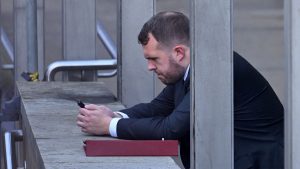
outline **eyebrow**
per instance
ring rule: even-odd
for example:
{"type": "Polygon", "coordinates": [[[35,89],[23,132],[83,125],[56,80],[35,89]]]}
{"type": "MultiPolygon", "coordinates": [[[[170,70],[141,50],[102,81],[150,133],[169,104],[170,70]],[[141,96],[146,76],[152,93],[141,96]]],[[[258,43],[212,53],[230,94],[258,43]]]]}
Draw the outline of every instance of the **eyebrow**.
{"type": "Polygon", "coordinates": [[[155,59],[159,57],[154,56],[150,56],[146,55],[145,58],[148,59],[155,59]]]}

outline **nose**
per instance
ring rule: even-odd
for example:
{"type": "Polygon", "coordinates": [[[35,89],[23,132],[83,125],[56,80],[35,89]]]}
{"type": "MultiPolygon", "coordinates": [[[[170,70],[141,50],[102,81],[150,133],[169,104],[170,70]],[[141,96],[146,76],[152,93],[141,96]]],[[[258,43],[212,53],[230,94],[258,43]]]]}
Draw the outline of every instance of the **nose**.
{"type": "Polygon", "coordinates": [[[151,71],[155,70],[156,68],[156,66],[150,61],[148,61],[148,70],[151,71]]]}

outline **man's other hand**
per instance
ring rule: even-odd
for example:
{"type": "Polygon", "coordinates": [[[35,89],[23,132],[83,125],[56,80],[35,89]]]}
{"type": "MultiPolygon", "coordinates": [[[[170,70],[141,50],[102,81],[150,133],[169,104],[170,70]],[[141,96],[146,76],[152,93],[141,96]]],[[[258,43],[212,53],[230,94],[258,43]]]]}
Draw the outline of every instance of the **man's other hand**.
{"type": "Polygon", "coordinates": [[[81,108],[79,109],[79,113],[77,117],[77,125],[82,128],[81,129],[83,133],[84,132],[91,134],[100,135],[108,135],[109,133],[109,126],[111,119],[116,116],[115,115],[112,110],[105,106],[99,106],[93,104],[87,105],[86,104],[85,108],[81,108]]]}

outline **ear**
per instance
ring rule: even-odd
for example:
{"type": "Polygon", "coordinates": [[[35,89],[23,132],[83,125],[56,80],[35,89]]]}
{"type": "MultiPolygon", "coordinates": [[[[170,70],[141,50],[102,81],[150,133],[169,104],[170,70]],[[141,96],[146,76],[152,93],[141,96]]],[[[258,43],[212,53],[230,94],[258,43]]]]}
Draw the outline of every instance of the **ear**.
{"type": "Polygon", "coordinates": [[[173,58],[175,58],[177,62],[179,62],[183,60],[185,56],[185,49],[183,45],[176,45],[173,49],[174,55],[175,57],[173,58]]]}

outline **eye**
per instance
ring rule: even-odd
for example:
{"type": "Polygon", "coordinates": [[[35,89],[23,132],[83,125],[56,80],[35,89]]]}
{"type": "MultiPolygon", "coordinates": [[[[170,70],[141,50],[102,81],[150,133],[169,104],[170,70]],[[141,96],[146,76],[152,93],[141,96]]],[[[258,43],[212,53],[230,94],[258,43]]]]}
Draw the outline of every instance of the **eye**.
{"type": "Polygon", "coordinates": [[[147,60],[154,61],[158,60],[156,59],[158,58],[147,58],[147,60]]]}

